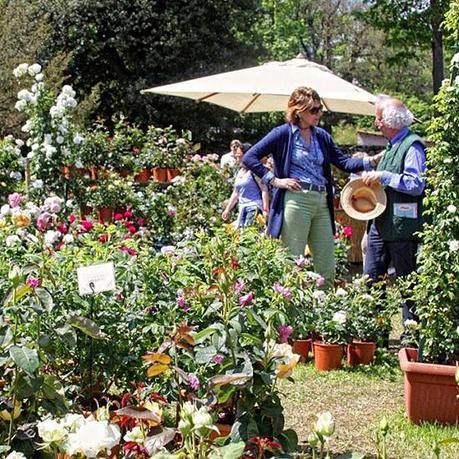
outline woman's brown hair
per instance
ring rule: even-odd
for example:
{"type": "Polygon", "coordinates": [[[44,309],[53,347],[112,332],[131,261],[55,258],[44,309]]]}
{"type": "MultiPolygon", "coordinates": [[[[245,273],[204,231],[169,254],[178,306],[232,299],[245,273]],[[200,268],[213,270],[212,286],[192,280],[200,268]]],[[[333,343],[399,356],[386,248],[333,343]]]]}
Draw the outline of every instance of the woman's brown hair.
{"type": "Polygon", "coordinates": [[[297,113],[306,110],[312,109],[315,103],[321,103],[320,97],[314,89],[306,87],[299,87],[294,90],[289,99],[287,111],[285,117],[286,121],[290,123],[297,124],[297,113]]]}

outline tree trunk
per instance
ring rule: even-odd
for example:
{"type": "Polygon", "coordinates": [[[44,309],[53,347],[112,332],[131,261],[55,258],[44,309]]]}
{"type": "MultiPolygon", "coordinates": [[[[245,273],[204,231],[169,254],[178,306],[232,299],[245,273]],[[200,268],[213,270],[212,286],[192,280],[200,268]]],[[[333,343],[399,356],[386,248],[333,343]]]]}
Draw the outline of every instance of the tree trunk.
{"type": "Polygon", "coordinates": [[[444,69],[443,46],[442,32],[440,28],[444,16],[439,0],[430,0],[431,14],[432,44],[432,72],[433,90],[434,94],[437,94],[441,86],[444,76],[444,69]]]}

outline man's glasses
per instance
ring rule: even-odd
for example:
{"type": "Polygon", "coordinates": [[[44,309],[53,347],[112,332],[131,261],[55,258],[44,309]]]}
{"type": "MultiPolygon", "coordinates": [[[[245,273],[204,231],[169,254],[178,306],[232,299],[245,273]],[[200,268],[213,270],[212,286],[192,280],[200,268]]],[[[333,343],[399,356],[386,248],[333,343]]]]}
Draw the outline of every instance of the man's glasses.
{"type": "Polygon", "coordinates": [[[318,113],[323,111],[323,106],[321,105],[314,107],[309,110],[309,113],[313,115],[319,114],[318,113]]]}

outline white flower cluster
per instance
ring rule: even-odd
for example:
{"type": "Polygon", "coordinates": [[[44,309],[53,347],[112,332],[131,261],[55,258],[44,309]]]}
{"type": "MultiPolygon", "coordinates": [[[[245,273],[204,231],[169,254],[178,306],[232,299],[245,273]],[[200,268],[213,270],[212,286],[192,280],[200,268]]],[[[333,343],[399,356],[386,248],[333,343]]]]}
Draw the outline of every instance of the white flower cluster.
{"type": "Polygon", "coordinates": [[[449,242],[448,240],[449,250],[452,252],[458,251],[459,249],[459,241],[457,240],[450,240],[449,242]]]}
{"type": "Polygon", "coordinates": [[[337,311],[339,312],[335,312],[332,318],[333,321],[338,324],[344,326],[346,323],[347,319],[347,315],[345,311],[337,311]]]}
{"type": "Polygon", "coordinates": [[[64,85],[61,90],[61,92],[56,99],[56,103],[50,109],[50,114],[52,118],[63,118],[65,115],[67,109],[76,107],[77,103],[75,97],[76,93],[70,85],[64,85]]]}
{"type": "Polygon", "coordinates": [[[45,419],[37,424],[38,432],[43,442],[43,447],[56,446],[70,456],[82,456],[86,458],[96,458],[100,454],[108,453],[115,446],[119,444],[121,437],[121,433],[118,426],[110,423],[106,420],[96,420],[91,416],[87,418],[81,415],[75,414],[67,414],[63,419],[45,419]]]}
{"type": "Polygon", "coordinates": [[[16,67],[13,71],[14,76],[18,79],[26,75],[29,75],[35,79],[36,83],[31,86],[31,91],[25,90],[25,89],[18,92],[17,96],[18,100],[15,105],[15,107],[18,111],[22,111],[26,108],[28,104],[36,104],[39,93],[43,89],[43,85],[42,81],[44,77],[43,73],[41,73],[42,69],[41,65],[37,63],[33,64],[29,66],[26,62],[16,67]]]}

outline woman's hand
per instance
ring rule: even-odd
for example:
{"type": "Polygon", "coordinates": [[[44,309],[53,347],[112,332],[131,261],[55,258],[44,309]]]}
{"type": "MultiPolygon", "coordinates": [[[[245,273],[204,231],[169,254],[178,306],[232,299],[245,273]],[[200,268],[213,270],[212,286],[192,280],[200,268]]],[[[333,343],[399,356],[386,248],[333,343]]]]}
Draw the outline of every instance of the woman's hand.
{"type": "Polygon", "coordinates": [[[228,220],[230,213],[230,211],[226,209],[222,212],[222,214],[221,215],[223,220],[226,221],[228,220]]]}
{"type": "Polygon", "coordinates": [[[370,165],[373,167],[377,167],[384,153],[385,152],[381,152],[371,157],[370,158],[370,165]]]}
{"type": "Polygon", "coordinates": [[[285,178],[281,179],[277,178],[274,178],[271,182],[272,185],[276,188],[285,189],[289,191],[297,191],[301,190],[301,187],[297,179],[291,178],[285,178]]]}

